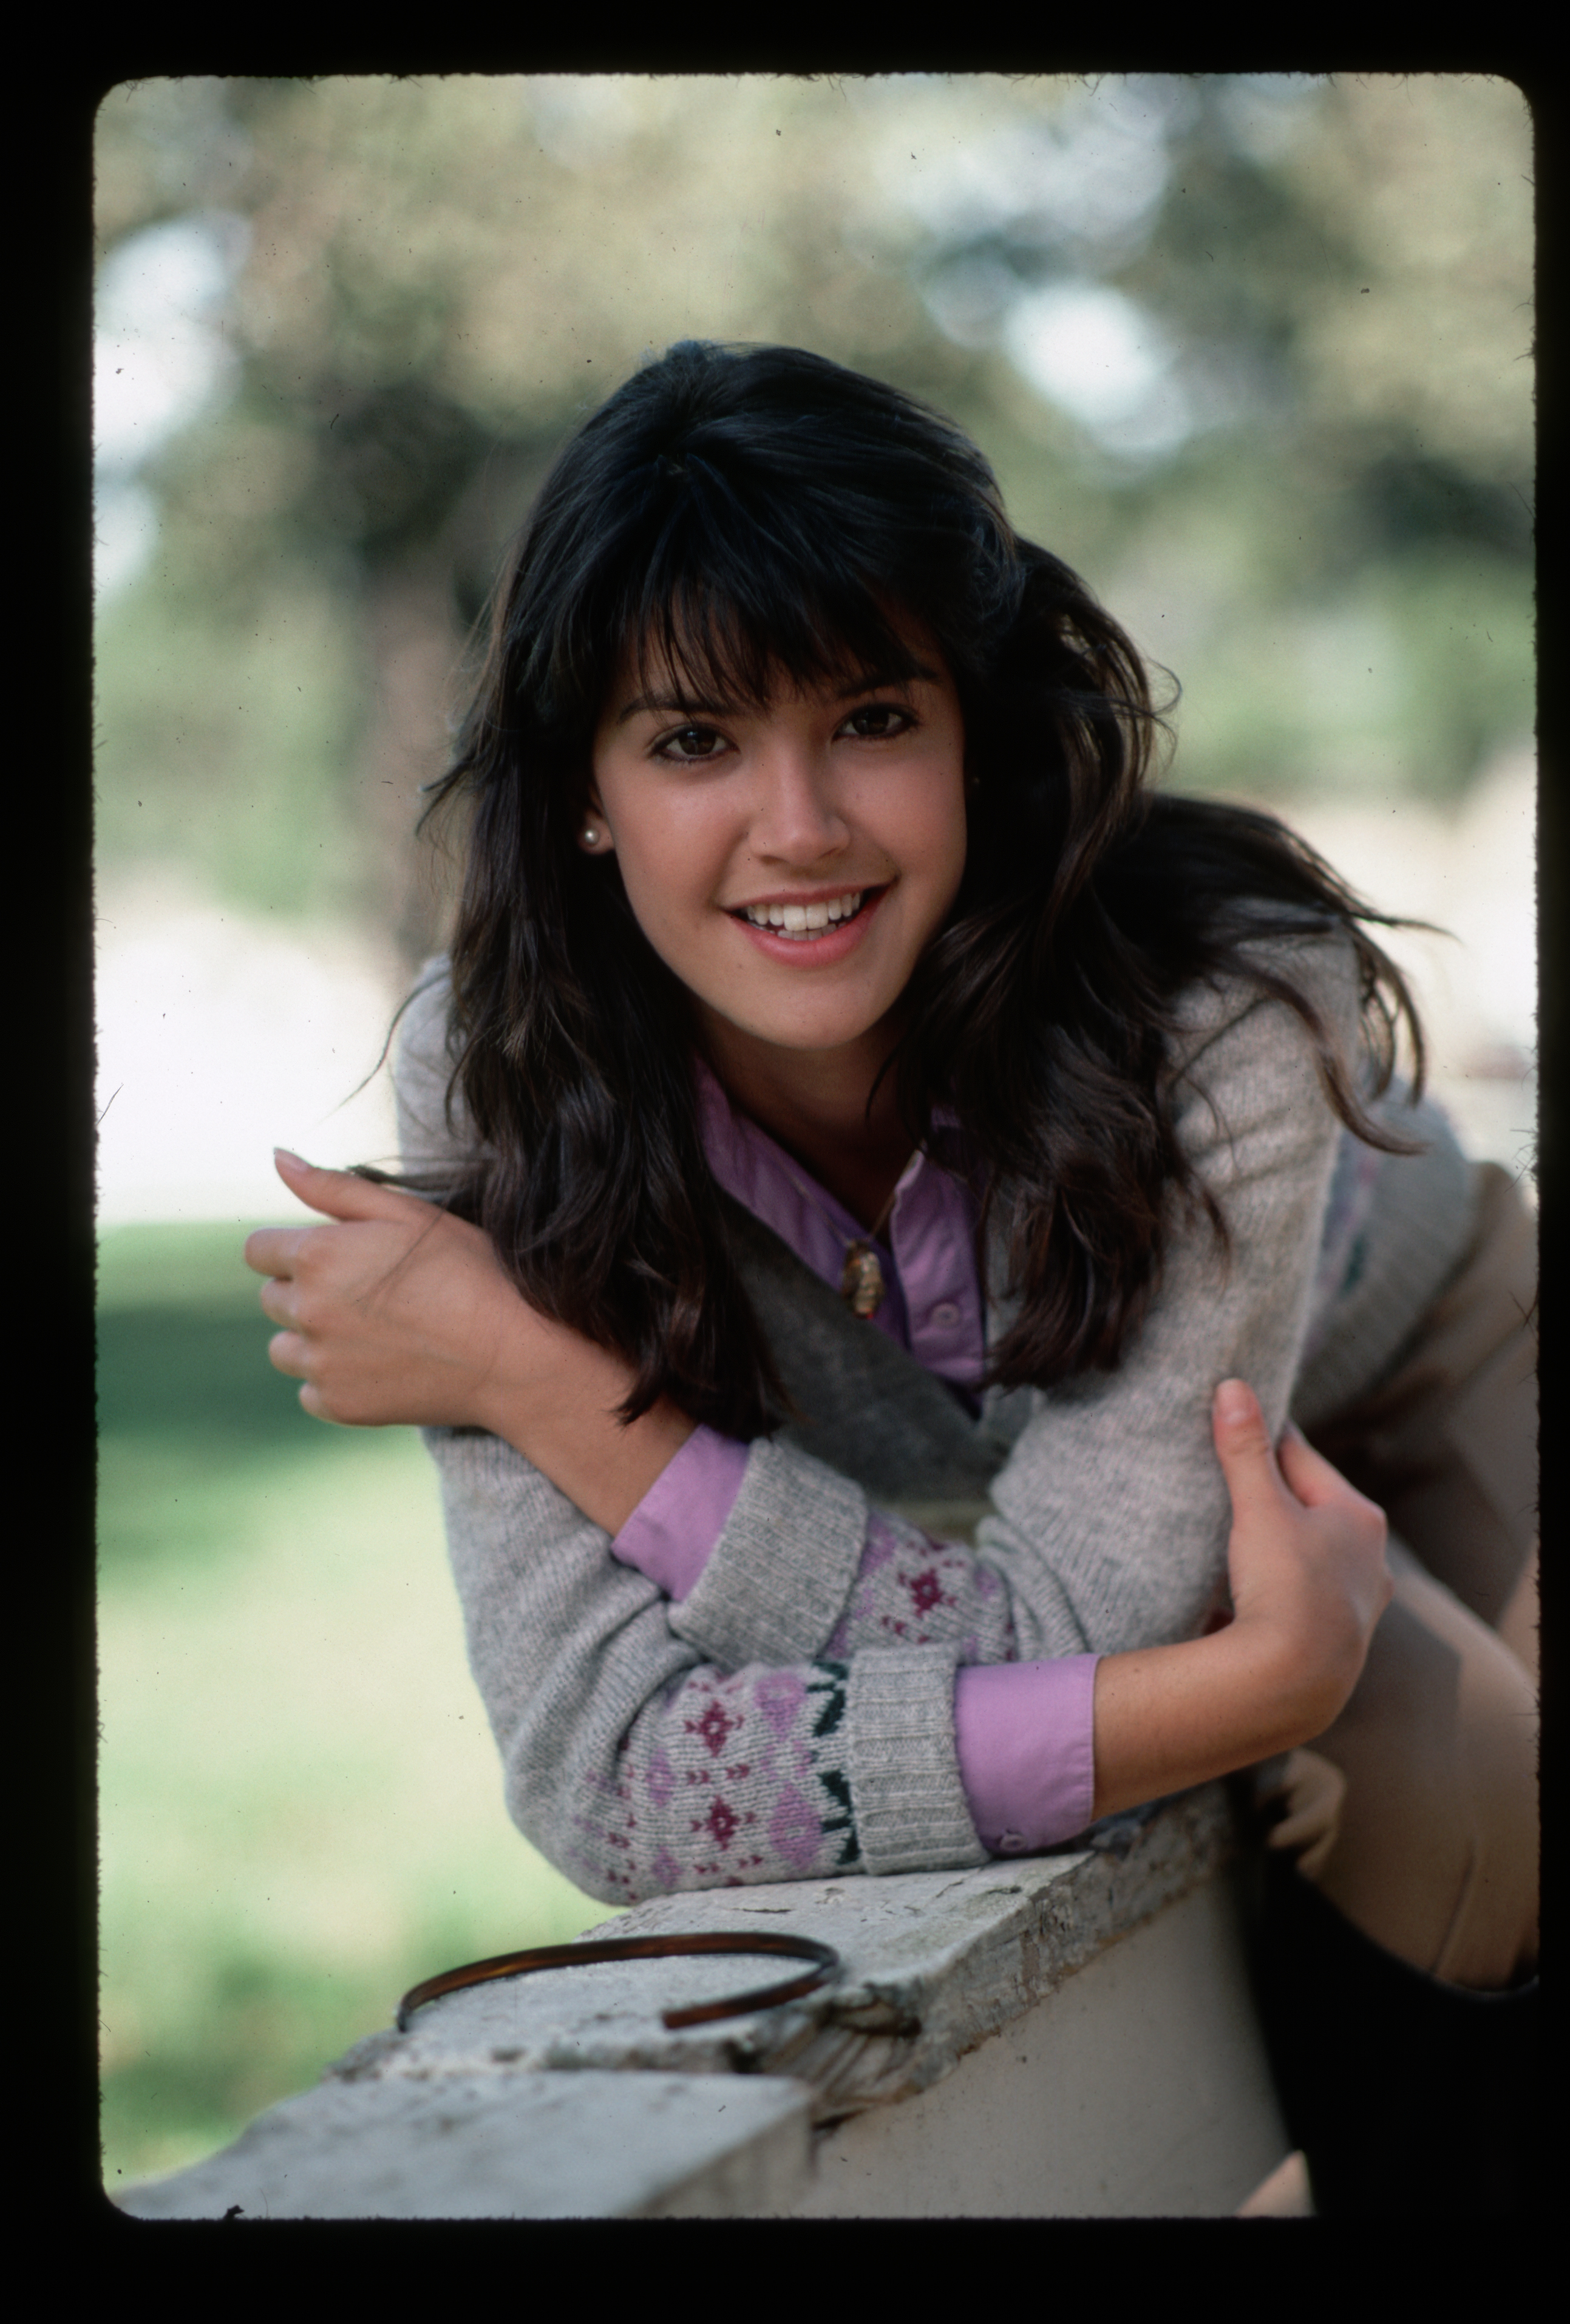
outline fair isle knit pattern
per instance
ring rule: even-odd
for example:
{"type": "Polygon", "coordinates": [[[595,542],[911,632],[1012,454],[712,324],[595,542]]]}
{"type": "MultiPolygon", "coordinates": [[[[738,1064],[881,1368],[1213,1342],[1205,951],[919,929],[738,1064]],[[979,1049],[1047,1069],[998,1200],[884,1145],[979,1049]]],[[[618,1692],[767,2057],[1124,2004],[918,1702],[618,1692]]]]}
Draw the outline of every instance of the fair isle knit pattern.
{"type": "Polygon", "coordinates": [[[610,1774],[596,1774],[582,1815],[574,1819],[566,1868],[596,1895],[643,1895],[824,1875],[861,1868],[848,1772],[843,1757],[847,1665],[825,1659],[794,1672],[748,1670],[730,1677],[703,1669],[633,1723],[610,1774]]]}
{"type": "MultiPolygon", "coordinates": [[[[430,1430],[472,1665],[498,1738],[511,1815],[543,1853],[591,1894],[620,1904],[673,1889],[851,1873],[962,1868],[985,1862],[956,1764],[953,1700],[956,1665],[1107,1653],[1197,1635],[1224,1576],[1231,1510],[1210,1436],[1210,1397],[1222,1377],[1249,1379],[1272,1431],[1343,1412],[1385,1373],[1466,1251],[1474,1213],[1473,1175],[1441,1116],[1388,1102],[1392,1120],[1428,1139],[1425,1154],[1357,1169],[1355,1249],[1323,1276],[1327,1208],[1343,1142],[1299,1019],[1245,982],[1194,988],[1171,1062],[1178,1135],[1232,1230],[1225,1258],[1203,1219],[1174,1217],[1159,1296],[1116,1373],[1080,1378],[1050,1392],[988,1390],[975,1420],[906,1351],[851,1316],[831,1290],[750,1214],[720,1196],[748,1290],[803,1422],[751,1445],[739,1497],[693,1589],[679,1604],[611,1554],[609,1537],[514,1450],[479,1431],[430,1430]],[[932,1542],[888,1504],[990,1499],[972,1550],[932,1542]]],[[[405,1166],[439,1170],[463,1134],[445,1130],[445,991],[438,973],[408,1013],[398,1068],[405,1166]]],[[[1339,936],[1260,944],[1262,957],[1299,977],[1351,1052],[1358,1028],[1356,963],[1339,936]]]]}
{"type": "MultiPolygon", "coordinates": [[[[607,1538],[510,1447],[477,1431],[426,1431],[442,1476],[449,1534],[471,1651],[508,1775],[508,1805],[522,1830],[586,1892],[615,1904],[678,1890],[866,1870],[856,1794],[888,1783],[904,1709],[874,1700],[852,1724],[854,1682],[868,1663],[903,1660],[867,1648],[914,1648],[923,1720],[945,1708],[950,1731],[953,1671],[958,1662],[1013,1658],[1007,1594],[996,1576],[967,1552],[936,1544],[899,1518],[873,1518],[831,1641],[794,1665],[724,1670],[674,1635],[673,1610],[653,1583],[611,1558],[607,1538]],[[562,1752],[564,1725],[577,1748],[562,1752]]],[[[967,1861],[983,1861],[956,1777],[945,1789],[949,1840],[967,1861]]]]}
{"type": "Polygon", "coordinates": [[[907,1521],[874,1509],[868,1518],[865,1548],[847,1607],[825,1647],[830,1656],[843,1657],[871,1647],[953,1643],[961,1665],[990,1664],[1017,1659],[1008,1597],[1002,1581],[987,1563],[961,1547],[936,1542],[907,1521]]]}

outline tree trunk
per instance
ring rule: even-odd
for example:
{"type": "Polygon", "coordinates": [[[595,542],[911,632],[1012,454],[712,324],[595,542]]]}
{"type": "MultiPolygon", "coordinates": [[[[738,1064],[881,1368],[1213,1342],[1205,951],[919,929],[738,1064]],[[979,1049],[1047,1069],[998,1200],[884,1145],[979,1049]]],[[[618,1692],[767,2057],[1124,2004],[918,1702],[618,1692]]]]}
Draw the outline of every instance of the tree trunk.
{"type": "Polygon", "coordinates": [[[458,871],[429,837],[416,839],[416,825],[427,801],[420,793],[445,772],[451,751],[451,722],[461,706],[459,664],[462,650],[444,576],[431,567],[418,566],[370,576],[366,601],[366,632],[373,671],[372,698],[360,748],[356,784],[368,837],[369,910],[394,945],[409,980],[430,954],[445,946],[458,871]]]}

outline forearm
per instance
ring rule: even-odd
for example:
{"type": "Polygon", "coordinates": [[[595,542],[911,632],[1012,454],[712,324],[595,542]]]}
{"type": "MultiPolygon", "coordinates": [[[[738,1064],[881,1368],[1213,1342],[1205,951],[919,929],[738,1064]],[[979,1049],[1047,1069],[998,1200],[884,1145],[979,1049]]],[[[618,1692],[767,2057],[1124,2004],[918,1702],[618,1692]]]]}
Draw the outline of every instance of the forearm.
{"type": "MultiPolygon", "coordinates": [[[[510,1280],[486,1286],[486,1305],[470,1311],[483,1376],[473,1409],[422,1415],[427,1424],[480,1426],[520,1454],[593,1523],[615,1536],[693,1431],[693,1421],[665,1401],[628,1426],[615,1417],[633,1385],[633,1368],[625,1359],[530,1311],[510,1280]]],[[[449,1119],[448,982],[445,973],[428,978],[409,1010],[399,1045],[395,1081],[402,1165],[440,1181],[445,1174],[462,1175],[473,1143],[462,1108],[449,1119]]]]}
{"type": "Polygon", "coordinates": [[[1232,1626],[1206,1638],[1103,1656],[1096,1667],[1094,1705],[1095,1819],[1195,1786],[1303,1744],[1323,1731],[1341,1709],[1346,1692],[1325,1657],[1289,1652],[1232,1626]]]}
{"type": "MultiPolygon", "coordinates": [[[[1336,1716],[1352,1689],[1382,1604],[1383,1519],[1302,1446],[1288,1448],[1289,1493],[1252,1397],[1241,1417],[1217,1403],[1217,1444],[1240,1516],[1231,1563],[1237,1616],[1221,1633],[1179,1646],[1034,1666],[956,1666],[956,1649],[885,1634],[878,1649],[842,1658],[820,1651],[831,1575],[807,1573],[800,1594],[784,1570],[775,1614],[712,1602],[702,1621],[607,1557],[607,1536],[494,1434],[434,1437],[473,1667],[502,1749],[513,1816],[543,1850],[590,1891],[616,1902],[684,1886],[959,1866],[1060,1841],[1099,1817],[1205,1781],[1313,1738],[1336,1716]],[[736,1652],[726,1628],[769,1632],[764,1651],[736,1652]]],[[[867,1523],[864,1499],[822,1463],[763,1444],[748,1523],[767,1530],[772,1489],[785,1489],[848,1556],[867,1523]]]]}
{"type": "Polygon", "coordinates": [[[632,1368],[623,1359],[562,1329],[558,1361],[547,1377],[519,1385],[502,1371],[488,1386],[474,1419],[529,1462],[593,1522],[613,1536],[617,1536],[695,1428],[692,1419],[666,1398],[629,1425],[616,1416],[633,1383],[632,1368]]]}
{"type": "Polygon", "coordinates": [[[819,1652],[839,1659],[871,1646],[953,1643],[966,1665],[1013,1660],[1014,1634],[1007,1585],[974,1551],[927,1533],[904,1516],[868,1507],[862,1495],[842,1477],[822,1497],[826,1471],[812,1463],[793,1468],[791,1448],[752,1446],[698,1427],[660,1475],[611,1544],[616,1559],[642,1572],[682,1612],[683,1633],[731,1668],[767,1651],[788,1564],[793,1602],[810,1617],[778,1644],[787,1655],[819,1652]],[[798,1519],[810,1508],[813,1521],[808,1544],[786,1543],[784,1517],[798,1519]],[[717,1610],[719,1628],[705,1625],[704,1600],[717,1610]]]}

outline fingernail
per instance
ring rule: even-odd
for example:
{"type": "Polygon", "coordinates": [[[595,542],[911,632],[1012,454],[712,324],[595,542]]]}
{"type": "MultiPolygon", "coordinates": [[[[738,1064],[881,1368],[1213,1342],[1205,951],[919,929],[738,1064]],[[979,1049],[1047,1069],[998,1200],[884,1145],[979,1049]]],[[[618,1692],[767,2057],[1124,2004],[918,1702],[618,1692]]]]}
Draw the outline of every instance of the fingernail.
{"type": "Polygon", "coordinates": [[[291,1162],[300,1167],[308,1169],[313,1167],[304,1158],[289,1149],[275,1147],[273,1150],[275,1157],[291,1162]]]}
{"type": "Polygon", "coordinates": [[[1217,1412],[1223,1422],[1229,1425],[1240,1422],[1249,1416],[1250,1394],[1245,1383],[1235,1379],[1227,1379],[1220,1383],[1217,1388],[1215,1401],[1217,1412]]]}

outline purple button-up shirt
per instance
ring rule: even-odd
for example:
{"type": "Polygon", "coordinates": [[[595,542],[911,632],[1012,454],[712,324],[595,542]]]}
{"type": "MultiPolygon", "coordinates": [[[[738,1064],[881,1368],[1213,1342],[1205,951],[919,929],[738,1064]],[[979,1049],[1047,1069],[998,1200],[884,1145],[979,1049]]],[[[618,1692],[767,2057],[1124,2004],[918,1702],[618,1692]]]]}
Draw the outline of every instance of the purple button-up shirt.
{"type": "MultiPolygon", "coordinates": [[[[1076,1835],[1092,1821],[1094,1785],[1093,1703],[1096,1655],[1035,1663],[969,1666],[957,1670],[954,1702],[957,1763],[979,1838],[994,1854],[1025,1853],[1076,1835]]],[[[886,1292],[870,1326],[881,1329],[972,1402],[985,1364],[985,1317],[975,1251],[978,1204],[964,1173],[957,1124],[938,1117],[938,1140],[951,1142],[946,1167],[919,1153],[902,1174],[878,1254],[886,1292]]],[[[698,1077],[704,1148],[717,1181],[827,1282],[839,1288],[848,1243],[866,1238],[863,1227],[757,1125],[735,1111],[713,1074],[700,1061],[698,1077]]],[[[745,1474],[749,1447],[700,1425],[663,1471],[611,1544],[613,1555],[640,1571],[678,1602],[692,1591],[730,1514],[745,1474]]]]}

